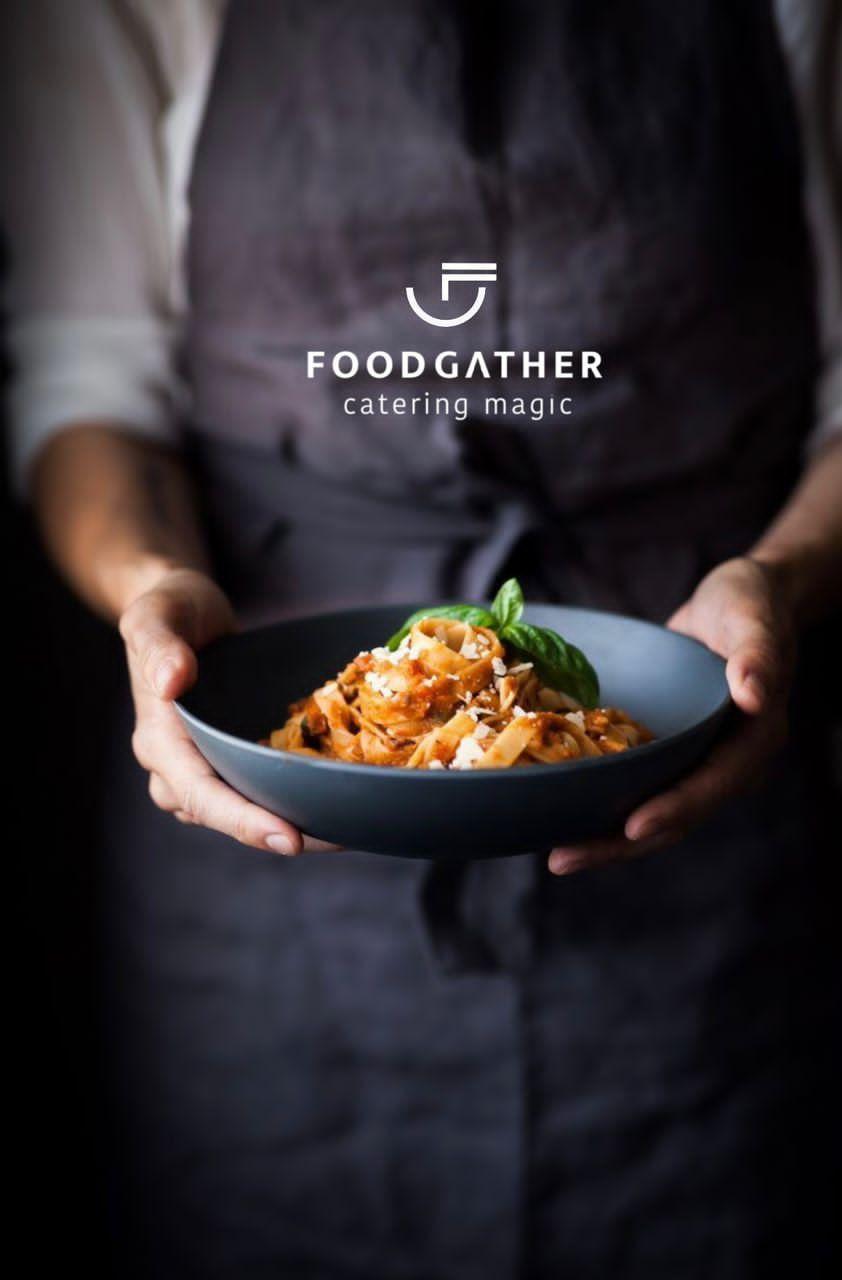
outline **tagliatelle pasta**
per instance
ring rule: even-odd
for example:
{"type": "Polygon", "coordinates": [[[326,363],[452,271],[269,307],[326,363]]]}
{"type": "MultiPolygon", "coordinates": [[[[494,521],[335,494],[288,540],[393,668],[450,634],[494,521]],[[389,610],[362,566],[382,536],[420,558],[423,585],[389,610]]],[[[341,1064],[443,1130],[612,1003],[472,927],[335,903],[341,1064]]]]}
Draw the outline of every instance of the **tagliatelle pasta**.
{"type": "Polygon", "coordinates": [[[355,763],[423,769],[477,770],[560,762],[621,752],[653,739],[649,730],[615,708],[586,709],[571,698],[541,682],[533,665],[509,649],[492,629],[431,615],[416,622],[395,651],[382,647],[362,652],[333,679],[291,706],[285,726],[272,732],[267,744],[274,748],[355,763]]]}

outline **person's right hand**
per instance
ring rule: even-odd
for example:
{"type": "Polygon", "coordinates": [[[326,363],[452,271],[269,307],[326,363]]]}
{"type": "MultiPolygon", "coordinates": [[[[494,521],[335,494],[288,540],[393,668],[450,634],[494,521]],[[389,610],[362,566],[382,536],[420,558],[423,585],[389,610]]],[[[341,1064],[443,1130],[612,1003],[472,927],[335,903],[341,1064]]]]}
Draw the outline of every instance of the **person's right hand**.
{"type": "Polygon", "coordinates": [[[132,601],[120,618],[119,628],[126,647],[136,719],[132,745],[138,762],[149,772],[149,793],[157,806],[183,822],[201,825],[231,836],[243,844],[287,855],[297,854],[304,848],[330,848],[317,840],[304,840],[296,827],[248,801],[226,785],[194,746],[172,702],[190,688],[197,676],[196,651],[209,641],[234,629],[235,621],[230,603],[217,585],[206,574],[190,569],[175,569],[164,573],[152,588],[132,601]]]}

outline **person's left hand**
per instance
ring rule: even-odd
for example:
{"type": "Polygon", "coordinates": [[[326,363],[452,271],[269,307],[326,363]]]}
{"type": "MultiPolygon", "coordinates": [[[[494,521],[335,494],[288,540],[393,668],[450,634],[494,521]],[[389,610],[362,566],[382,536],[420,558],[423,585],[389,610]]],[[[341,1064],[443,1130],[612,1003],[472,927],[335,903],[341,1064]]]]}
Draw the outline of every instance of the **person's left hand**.
{"type": "Polygon", "coordinates": [[[795,632],[793,611],[779,578],[769,566],[749,558],[737,558],[718,566],[704,578],[690,599],[673,615],[667,626],[700,641],[727,660],[726,674],[731,695],[740,713],[740,722],[693,773],[641,806],[628,818],[622,835],[552,850],[549,859],[549,871],[559,875],[639,856],[674,843],[709,816],[721,803],[751,786],[786,739],[788,695],[794,666],[795,632]]]}

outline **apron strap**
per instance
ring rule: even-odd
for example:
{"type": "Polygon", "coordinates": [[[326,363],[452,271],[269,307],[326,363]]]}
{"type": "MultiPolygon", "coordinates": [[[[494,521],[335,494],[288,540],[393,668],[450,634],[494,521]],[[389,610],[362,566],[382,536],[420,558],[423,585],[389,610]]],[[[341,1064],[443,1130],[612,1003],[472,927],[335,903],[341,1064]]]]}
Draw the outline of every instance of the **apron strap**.
{"type": "Polygon", "coordinates": [[[542,857],[528,855],[479,862],[449,857],[432,862],[419,883],[419,908],[422,922],[435,965],[444,976],[453,977],[471,973],[520,972],[531,964],[534,951],[534,910],[542,857]]]}

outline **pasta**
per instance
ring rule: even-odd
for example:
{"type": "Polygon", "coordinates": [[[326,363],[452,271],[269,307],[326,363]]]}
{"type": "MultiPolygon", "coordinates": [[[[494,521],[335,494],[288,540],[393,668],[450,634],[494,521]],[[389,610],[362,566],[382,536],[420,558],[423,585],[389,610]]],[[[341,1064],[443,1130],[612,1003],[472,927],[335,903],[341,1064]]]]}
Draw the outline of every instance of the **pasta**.
{"type": "Polygon", "coordinates": [[[587,709],[570,697],[542,683],[533,665],[509,649],[491,628],[430,615],[416,622],[396,650],[377,648],[359,653],[336,677],[290,707],[286,724],[271,733],[268,743],[272,748],[357,763],[423,769],[480,770],[566,761],[618,753],[653,739],[649,730],[615,708],[587,709]]]}

